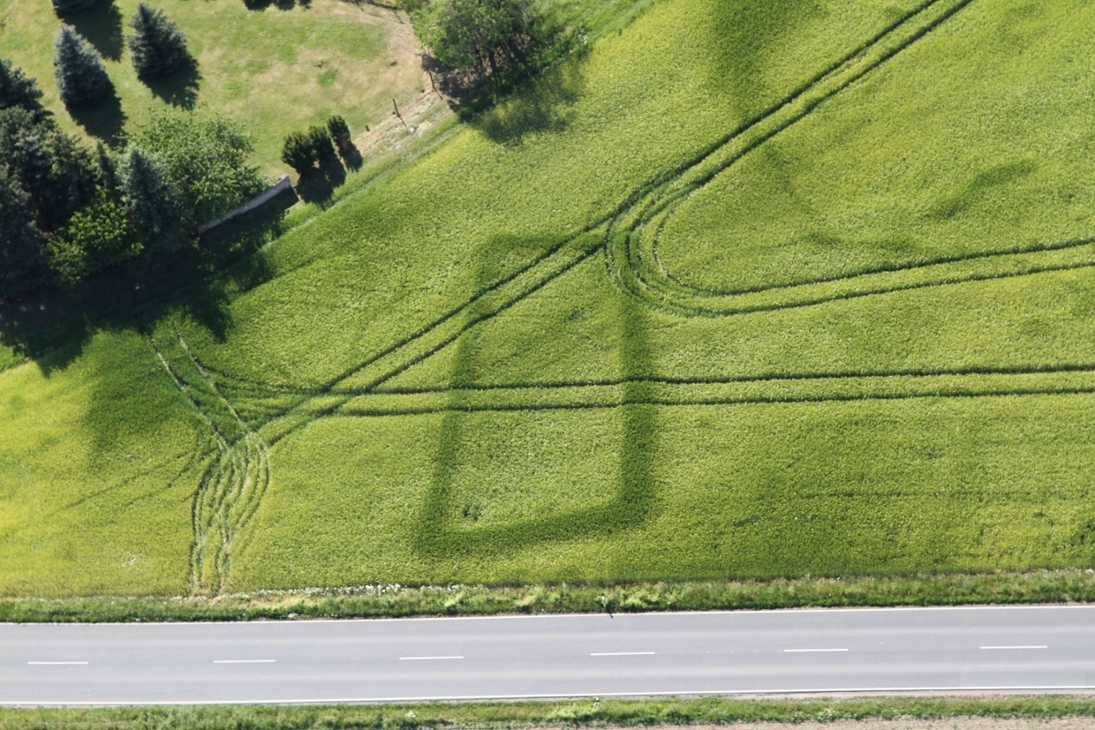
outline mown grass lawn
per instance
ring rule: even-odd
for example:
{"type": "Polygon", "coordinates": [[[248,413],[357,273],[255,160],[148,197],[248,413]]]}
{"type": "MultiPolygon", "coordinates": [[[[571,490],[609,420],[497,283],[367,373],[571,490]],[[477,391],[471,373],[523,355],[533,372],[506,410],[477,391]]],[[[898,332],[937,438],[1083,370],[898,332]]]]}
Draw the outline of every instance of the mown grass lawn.
{"type": "MultiPolygon", "coordinates": [[[[1095,24],[1095,10],[1080,0],[1035,5],[1014,0],[841,1],[669,0],[544,77],[526,92],[473,123],[416,165],[342,202],[259,254],[261,277],[227,279],[216,300],[179,308],[141,327],[94,336],[81,350],[0,373],[0,405],[25,392],[40,392],[43,408],[69,390],[96,389],[164,400],[140,419],[150,454],[190,453],[200,461],[174,504],[152,504],[128,529],[154,553],[164,521],[191,540],[164,575],[194,592],[369,583],[588,581],[963,571],[1092,565],[1095,516],[1089,500],[1095,440],[1088,414],[1095,403],[1095,134],[1090,129],[1095,57],[1084,41],[1095,24]],[[103,367],[106,338],[133,355],[122,365],[103,367]]],[[[21,465],[0,471],[0,498],[13,508],[0,549],[12,555],[3,591],[55,594],[85,590],[64,583],[75,557],[58,554],[37,564],[5,544],[49,544],[55,521],[15,511],[43,486],[86,467],[57,455],[84,442],[109,451],[132,417],[106,397],[84,404],[56,422],[25,415],[37,430],[0,430],[0,462],[21,465]]],[[[77,554],[107,561],[110,539],[74,543],[77,554]]],[[[151,470],[126,482],[150,494],[166,476],[151,470]]]]}
{"type": "Polygon", "coordinates": [[[419,62],[419,49],[407,20],[391,10],[365,3],[324,0],[306,3],[256,3],[249,9],[243,0],[167,0],[151,3],[179,25],[198,64],[193,68],[147,85],[136,78],[124,40],[138,0],[105,1],[91,10],[58,19],[47,0],[9,0],[0,11],[0,57],[10,58],[38,81],[45,94],[44,102],[67,130],[118,144],[126,130],[145,122],[153,111],[168,106],[199,109],[226,115],[246,123],[255,140],[255,158],[265,174],[286,172],[278,157],[285,134],[323,121],[331,114],[343,114],[355,135],[391,114],[391,98],[405,99],[428,87],[429,81],[419,62]],[[56,95],[52,63],[54,39],[62,21],[72,24],[100,50],[116,91],[116,99],[70,115],[56,95]]]}

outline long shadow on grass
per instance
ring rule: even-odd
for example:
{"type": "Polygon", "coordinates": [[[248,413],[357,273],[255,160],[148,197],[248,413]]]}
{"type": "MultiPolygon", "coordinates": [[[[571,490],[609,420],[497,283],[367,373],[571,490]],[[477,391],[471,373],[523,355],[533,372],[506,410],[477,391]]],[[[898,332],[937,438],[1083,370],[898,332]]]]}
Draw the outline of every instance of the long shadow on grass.
{"type": "MultiPolygon", "coordinates": [[[[652,372],[650,349],[646,334],[645,311],[636,303],[625,300],[621,302],[626,345],[622,356],[623,374],[629,381],[624,393],[629,404],[621,407],[623,439],[618,459],[618,488],[615,496],[608,502],[540,517],[487,527],[468,527],[457,524],[461,517],[456,503],[455,471],[462,457],[462,444],[477,437],[469,413],[451,409],[442,416],[434,473],[413,537],[416,549],[432,557],[459,555],[493,555],[500,552],[527,548],[549,541],[560,541],[592,536],[601,537],[642,524],[651,512],[656,500],[653,469],[656,456],[657,406],[643,404],[649,385],[640,380],[652,372]]],[[[468,330],[458,341],[451,378],[458,383],[475,372],[478,330],[468,330]]],[[[451,405],[459,407],[465,394],[453,391],[451,405]]],[[[475,512],[465,509],[462,517],[476,519],[475,512]]]]}
{"type": "Polygon", "coordinates": [[[199,69],[197,60],[192,57],[187,60],[182,68],[163,78],[146,82],[150,90],[157,96],[169,104],[189,110],[193,108],[196,102],[202,76],[199,69]]]}
{"type": "Polygon", "coordinates": [[[346,171],[341,161],[336,158],[332,158],[321,162],[318,168],[305,173],[298,182],[297,192],[302,200],[325,208],[330,205],[333,197],[334,190],[344,184],[346,179],[346,171]]]}
{"type": "Polygon", "coordinates": [[[68,109],[71,116],[90,135],[97,138],[113,149],[120,147],[124,141],[124,129],[126,116],[121,106],[121,100],[112,86],[109,96],[92,105],[77,107],[72,107],[68,109]]]}
{"type": "Polygon", "coordinates": [[[40,290],[16,302],[0,303],[0,343],[33,360],[44,374],[66,367],[79,356],[92,336],[99,331],[130,331],[150,335],[158,320],[170,312],[181,312],[209,330],[215,339],[224,340],[231,324],[227,308],[230,290],[245,290],[260,285],[273,275],[262,248],[270,239],[280,234],[280,221],[285,211],[297,198],[287,192],[259,208],[203,235],[199,243],[168,256],[138,259],[100,273],[77,286],[40,290]]]}
{"type": "Polygon", "coordinates": [[[574,106],[584,94],[587,85],[584,59],[575,59],[560,66],[528,87],[524,93],[516,96],[490,113],[477,116],[470,123],[493,141],[507,145],[519,145],[527,135],[542,133],[562,133],[569,127],[574,115],[574,106]]]}
{"type": "Polygon", "coordinates": [[[104,58],[114,61],[120,60],[123,47],[123,16],[112,0],[99,4],[89,9],[78,12],[59,14],[63,22],[72,26],[95,47],[104,58]]]}

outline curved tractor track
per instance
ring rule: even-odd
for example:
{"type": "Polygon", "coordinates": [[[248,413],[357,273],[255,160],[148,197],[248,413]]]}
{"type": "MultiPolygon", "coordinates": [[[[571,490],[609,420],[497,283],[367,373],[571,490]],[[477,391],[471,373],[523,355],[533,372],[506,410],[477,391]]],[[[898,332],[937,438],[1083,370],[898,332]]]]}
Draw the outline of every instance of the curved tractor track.
{"type": "Polygon", "coordinates": [[[522,268],[484,288],[422,328],[314,388],[256,381],[221,372],[200,360],[177,331],[152,345],[171,378],[208,425],[214,446],[193,502],[192,582],[195,593],[218,593],[228,576],[231,559],[270,482],[269,450],[281,440],[319,419],[412,415],[447,412],[489,412],[605,408],[644,404],[665,406],[980,397],[1095,393],[1095,362],[958,370],[827,373],[777,373],[722,379],[624,378],[616,380],[401,389],[389,387],[389,381],[456,342],[464,332],[504,312],[597,254],[604,254],[609,277],[623,292],[658,310],[686,317],[717,317],[790,308],[908,290],[1095,266],[1095,239],[1016,247],[853,272],[846,275],[750,289],[721,290],[693,288],[673,277],[658,260],[658,243],[668,221],[686,200],[740,160],[958,14],[974,0],[927,0],[769,108],[682,164],[647,181],[611,212],[558,242],[522,268]]]}
{"type": "Polygon", "coordinates": [[[749,154],[812,113],[819,105],[837,95],[959,13],[973,0],[931,0],[915,9],[770,108],[736,130],[671,177],[650,187],[642,196],[613,219],[606,240],[606,256],[610,277],[622,290],[657,309],[684,316],[725,316],[813,305],[831,301],[931,287],[1095,266],[1095,238],[1006,248],[869,269],[827,278],[803,280],[785,284],[725,290],[692,287],[674,277],[659,261],[658,244],[669,221],[685,201],[749,154]]]}

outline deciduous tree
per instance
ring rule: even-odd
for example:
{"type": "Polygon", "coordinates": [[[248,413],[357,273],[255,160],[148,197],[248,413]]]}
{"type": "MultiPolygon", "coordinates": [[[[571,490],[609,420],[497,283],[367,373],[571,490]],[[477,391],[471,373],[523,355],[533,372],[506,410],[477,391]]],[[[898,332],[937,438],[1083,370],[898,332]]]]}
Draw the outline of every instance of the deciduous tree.
{"type": "Polygon", "coordinates": [[[259,193],[265,186],[257,168],[248,163],[252,147],[251,139],[242,126],[228,118],[192,113],[165,112],[154,115],[151,122],[132,135],[132,142],[146,151],[154,153],[164,164],[168,181],[178,193],[178,201],[197,222],[214,220],[259,193]]]}
{"type": "Polygon", "coordinates": [[[120,202],[105,197],[76,212],[65,227],[52,237],[48,246],[51,266],[69,283],[76,283],[89,275],[137,255],[142,249],[139,239],[135,236],[125,208],[120,202]]]}
{"type": "Polygon", "coordinates": [[[416,34],[439,61],[453,68],[465,68],[485,60],[489,63],[492,73],[497,73],[498,67],[497,54],[504,47],[516,52],[515,38],[527,30],[528,19],[524,0],[431,0],[427,3],[422,3],[412,12],[412,21],[416,34]]]}

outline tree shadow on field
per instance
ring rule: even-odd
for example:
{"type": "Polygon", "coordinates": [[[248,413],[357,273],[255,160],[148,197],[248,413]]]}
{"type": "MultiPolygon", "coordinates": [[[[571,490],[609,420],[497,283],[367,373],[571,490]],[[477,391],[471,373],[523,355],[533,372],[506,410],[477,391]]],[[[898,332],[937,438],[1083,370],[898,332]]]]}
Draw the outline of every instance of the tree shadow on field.
{"type": "Polygon", "coordinates": [[[492,141],[506,145],[520,145],[527,134],[562,133],[569,127],[574,115],[574,106],[586,90],[586,72],[584,58],[575,58],[558,66],[514,97],[488,112],[473,118],[470,123],[492,141]]]}
{"type": "Polygon", "coordinates": [[[72,26],[97,49],[104,58],[117,62],[121,57],[123,46],[123,16],[112,0],[108,0],[88,9],[79,12],[59,14],[60,19],[65,23],[72,26]]]}
{"type": "Polygon", "coordinates": [[[169,104],[190,111],[195,105],[202,77],[196,59],[190,56],[184,66],[165,77],[159,79],[149,80],[145,82],[154,95],[160,98],[169,104]]]}
{"type": "MultiPolygon", "coordinates": [[[[711,59],[708,78],[716,88],[724,89],[736,98],[747,99],[760,99],[765,97],[764,70],[767,64],[780,61],[778,55],[787,41],[786,37],[791,30],[806,23],[814,17],[821,17],[823,12],[819,5],[809,0],[786,0],[776,3],[765,0],[722,0],[711,5],[712,11],[700,24],[707,31],[697,34],[698,41],[705,47],[696,50],[711,59]]],[[[833,48],[833,61],[847,50],[833,48]]]]}
{"type": "MultiPolygon", "coordinates": [[[[262,11],[272,6],[280,10],[285,11],[292,10],[296,5],[298,0],[244,0],[245,7],[249,10],[256,11],[262,11]]],[[[310,0],[299,0],[301,5],[306,7],[310,6],[310,0]]]]}
{"type": "MultiPolygon", "coordinates": [[[[640,382],[625,385],[624,404],[617,409],[622,420],[623,439],[618,461],[616,493],[608,502],[493,526],[468,527],[466,517],[477,518],[466,510],[459,512],[455,479],[464,444],[478,438],[472,419],[492,416],[462,412],[464,396],[458,390],[451,393],[450,409],[442,417],[432,479],[412,537],[417,551],[434,558],[450,556],[490,556],[552,542],[602,537],[643,524],[651,514],[657,500],[654,469],[657,450],[658,416],[648,385],[640,382]]],[[[626,344],[622,357],[623,374],[627,380],[651,373],[652,365],[644,310],[640,304],[622,299],[622,315],[626,344]]],[[[467,330],[457,342],[450,383],[468,386],[476,380],[477,328],[467,330]]],[[[479,276],[477,292],[497,280],[497,276],[479,276]]],[[[468,312],[468,319],[474,320],[480,313],[468,312]]],[[[482,273],[491,269],[483,265],[482,273]]]]}
{"type": "Polygon", "coordinates": [[[334,190],[345,182],[346,176],[346,171],[342,163],[336,158],[321,161],[319,168],[308,172],[299,179],[296,190],[300,198],[308,203],[313,203],[325,208],[330,204],[334,190]]]}
{"type": "Polygon", "coordinates": [[[110,148],[116,149],[124,144],[125,138],[124,130],[126,117],[115,89],[112,85],[109,96],[92,105],[73,107],[66,107],[70,115],[89,135],[101,140],[110,148]]]}
{"type": "Polygon", "coordinates": [[[351,143],[348,149],[340,151],[340,155],[347,170],[354,171],[360,170],[364,161],[359,149],[351,143]]]}
{"type": "Polygon", "coordinates": [[[199,241],[176,252],[154,258],[142,257],[99,273],[76,286],[58,286],[33,292],[17,302],[0,302],[0,343],[34,362],[45,375],[64,368],[81,355],[85,346],[97,332],[135,332],[148,336],[163,317],[173,313],[183,315],[208,330],[216,341],[225,341],[231,326],[229,302],[234,293],[251,289],[273,278],[273,272],[263,248],[269,241],[281,235],[283,212],[297,200],[290,191],[274,198],[265,205],[204,234],[199,241]]]}

